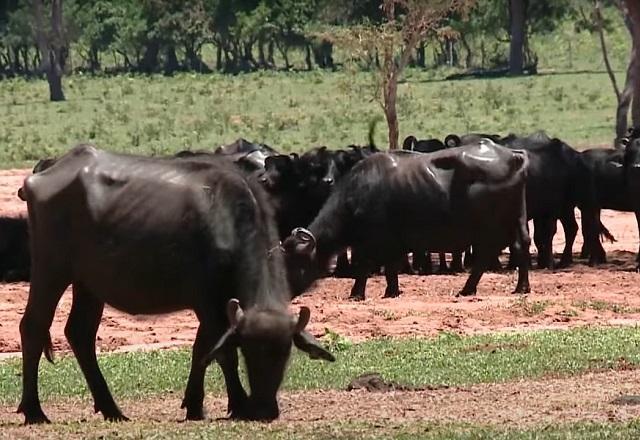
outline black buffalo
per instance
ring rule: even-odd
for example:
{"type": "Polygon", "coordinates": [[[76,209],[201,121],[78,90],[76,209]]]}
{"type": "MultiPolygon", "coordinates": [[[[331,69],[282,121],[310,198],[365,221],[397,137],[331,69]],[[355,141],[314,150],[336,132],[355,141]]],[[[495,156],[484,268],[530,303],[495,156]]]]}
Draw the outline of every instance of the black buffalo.
{"type": "Polygon", "coordinates": [[[581,258],[588,258],[594,263],[604,263],[606,259],[605,251],[599,240],[590,242],[585,235],[585,224],[588,219],[599,225],[600,235],[610,241],[615,241],[615,239],[600,221],[600,209],[610,209],[619,211],[632,212],[633,208],[629,191],[626,182],[624,170],[624,150],[616,149],[594,148],[581,153],[582,159],[593,180],[595,204],[592,211],[582,213],[582,218],[584,242],[581,252],[581,258]]]}
{"type": "MultiPolygon", "coordinates": [[[[523,149],[528,152],[530,165],[527,175],[527,208],[528,218],[534,221],[534,241],[538,250],[538,268],[553,268],[555,264],[552,248],[552,243],[557,227],[557,221],[561,221],[565,234],[565,245],[559,264],[560,268],[571,265],[573,261],[572,247],[578,230],[574,212],[576,205],[583,212],[591,212],[595,207],[594,184],[587,166],[583,162],[581,154],[558,138],[550,138],[545,132],[536,132],[526,137],[511,134],[496,141],[500,144],[513,149],[523,149]]],[[[597,225],[590,221],[583,223],[586,241],[591,244],[598,241],[597,225]]],[[[473,134],[458,138],[463,146],[467,142],[474,142],[479,138],[496,137],[493,135],[473,134]]],[[[593,217],[588,215],[584,218],[590,219],[593,217]]]]}
{"type": "MultiPolygon", "coordinates": [[[[638,226],[640,236],[640,127],[635,127],[629,130],[629,135],[622,141],[625,146],[624,159],[624,176],[629,203],[632,210],[635,214],[638,226]]],[[[637,256],[638,265],[636,270],[640,271],[640,249],[637,256]]]]}
{"type": "Polygon", "coordinates": [[[429,139],[425,139],[419,140],[415,137],[411,135],[406,138],[403,142],[403,150],[413,151],[427,153],[438,151],[446,148],[445,144],[440,140],[435,138],[429,139]]]}
{"type": "Polygon", "coordinates": [[[9,282],[24,281],[28,281],[30,272],[30,259],[28,229],[27,218],[0,217],[0,280],[9,282]]]}
{"type": "Polygon", "coordinates": [[[397,277],[398,263],[410,248],[418,248],[447,251],[461,250],[472,244],[477,255],[468,280],[460,293],[464,295],[474,294],[479,280],[487,265],[506,246],[514,244],[519,260],[519,274],[516,292],[528,292],[528,254],[529,238],[527,230],[524,187],[527,165],[527,153],[508,150],[489,141],[454,150],[445,150],[427,155],[405,152],[376,154],[358,163],[348,175],[343,178],[307,230],[298,228],[282,243],[290,264],[289,274],[294,292],[298,295],[326,270],[329,258],[350,245],[356,257],[356,281],[351,292],[352,299],[364,299],[367,276],[375,263],[384,264],[387,283],[385,296],[392,297],[400,294],[397,277]]]}
{"type": "Polygon", "coordinates": [[[24,413],[26,423],[48,422],[38,400],[38,366],[42,351],[50,361],[53,355],[49,331],[57,303],[68,285],[73,285],[73,303],[64,332],[90,388],[96,409],[108,420],[126,420],[114,401],[98,365],[95,353],[95,339],[105,303],[130,314],[158,314],[192,308],[200,323],[193,348],[192,363],[183,403],[188,419],[203,419],[204,378],[206,365],[214,359],[220,364],[226,383],[231,417],[271,420],[279,415],[276,393],[282,381],[292,343],[315,358],[334,359],[304,329],[309,319],[309,309],[303,307],[296,318],[287,311],[291,296],[271,210],[263,189],[225,161],[149,158],[112,154],[84,144],[71,150],[48,169],[25,179],[23,188],[28,208],[32,260],[30,296],[20,326],[23,361],[23,392],[18,411],[24,413]],[[245,358],[251,394],[247,396],[238,375],[238,348],[245,358]]]}

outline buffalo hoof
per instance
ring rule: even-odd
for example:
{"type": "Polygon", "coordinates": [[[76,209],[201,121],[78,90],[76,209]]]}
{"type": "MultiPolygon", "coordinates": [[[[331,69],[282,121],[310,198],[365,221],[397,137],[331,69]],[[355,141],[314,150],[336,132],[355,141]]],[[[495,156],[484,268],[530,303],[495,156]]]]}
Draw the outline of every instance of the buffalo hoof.
{"type": "Polygon", "coordinates": [[[466,290],[464,289],[457,293],[456,297],[460,297],[475,296],[476,294],[476,290],[466,290]]]}
{"type": "Polygon", "coordinates": [[[570,267],[573,263],[573,259],[571,258],[565,258],[563,257],[557,266],[557,268],[565,268],[570,267]]]}
{"type": "Polygon", "coordinates": [[[390,289],[386,289],[383,298],[392,298],[399,297],[401,293],[401,291],[397,289],[394,290],[390,289]]]}
{"type": "Polygon", "coordinates": [[[42,411],[37,412],[39,413],[31,414],[25,414],[25,425],[42,424],[50,424],[51,422],[42,411]]]}
{"type": "Polygon", "coordinates": [[[104,415],[104,420],[110,422],[126,422],[130,421],[130,419],[122,414],[120,413],[118,414],[108,415],[104,415]]]}
{"type": "Polygon", "coordinates": [[[452,273],[461,273],[465,271],[464,267],[461,265],[452,265],[450,271],[452,273]]]}
{"type": "Polygon", "coordinates": [[[185,420],[188,421],[200,421],[205,419],[205,416],[204,411],[202,407],[198,408],[193,408],[191,409],[187,408],[187,410],[185,420]]]}

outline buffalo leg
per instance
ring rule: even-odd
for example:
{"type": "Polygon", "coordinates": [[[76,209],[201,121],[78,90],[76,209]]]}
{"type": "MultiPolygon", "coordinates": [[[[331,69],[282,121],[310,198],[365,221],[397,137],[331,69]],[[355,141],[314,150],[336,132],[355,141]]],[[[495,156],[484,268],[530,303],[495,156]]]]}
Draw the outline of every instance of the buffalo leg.
{"type": "MultiPolygon", "coordinates": [[[[640,210],[636,210],[635,213],[636,218],[638,227],[639,240],[639,244],[640,242],[640,210]]],[[[637,263],[636,270],[638,272],[640,272],[640,244],[639,245],[639,249],[638,254],[636,258],[637,263]]]]}
{"type": "Polygon", "coordinates": [[[48,419],[42,410],[38,394],[38,370],[40,359],[44,349],[49,358],[52,351],[49,329],[53,320],[55,310],[60,299],[69,282],[61,278],[59,272],[52,268],[46,272],[52,274],[52,278],[47,277],[34,267],[28,300],[23,317],[20,323],[20,328],[22,351],[22,397],[17,411],[24,414],[26,424],[41,423],[50,423],[48,419]]]}
{"type": "Polygon", "coordinates": [[[387,298],[398,297],[401,293],[399,288],[398,275],[398,262],[391,262],[385,265],[385,276],[387,285],[385,291],[384,297],[387,298]]]}
{"type": "MultiPolygon", "coordinates": [[[[242,418],[246,416],[248,398],[246,392],[243,387],[238,372],[238,355],[236,347],[229,347],[217,356],[217,360],[222,370],[225,381],[228,397],[228,412],[231,418],[242,418]]],[[[197,360],[193,359],[192,362],[197,360]]]]}
{"type": "Polygon", "coordinates": [[[73,298],[71,310],[65,328],[65,334],[86,380],[94,400],[94,412],[101,412],[105,420],[112,421],[125,421],[129,419],[124,416],[116,404],[98,365],[96,354],[95,341],[104,307],[104,303],[98,300],[87,291],[75,283],[73,289],[73,298]]]}
{"type": "MultiPolygon", "coordinates": [[[[215,338],[211,331],[210,326],[203,322],[203,314],[198,313],[201,322],[197,332],[192,351],[191,367],[184,397],[181,407],[187,409],[186,420],[204,420],[203,404],[204,396],[204,379],[207,366],[202,362],[208,351],[212,348],[215,343],[215,338]]],[[[234,413],[238,413],[242,412],[239,404],[232,410],[232,406],[230,403],[229,408],[229,412],[234,413]]],[[[244,388],[242,391],[234,390],[236,394],[243,394],[244,388]]],[[[243,400],[240,396],[237,400],[243,400]]]]}
{"type": "Polygon", "coordinates": [[[444,252],[439,252],[439,273],[448,273],[449,271],[446,260],[446,253],[444,252]]]}
{"type": "Polygon", "coordinates": [[[538,252],[538,268],[544,268],[553,269],[554,265],[552,243],[553,237],[556,231],[556,219],[550,217],[534,218],[534,239],[538,252]]]}
{"type": "Polygon", "coordinates": [[[565,245],[559,265],[559,267],[569,267],[573,262],[573,245],[577,234],[578,228],[573,207],[565,211],[560,219],[565,235],[565,245]]]}
{"type": "Polygon", "coordinates": [[[486,266],[486,262],[483,256],[478,253],[479,252],[474,252],[474,262],[469,276],[463,288],[458,294],[458,296],[468,296],[475,295],[477,290],[477,286],[485,270],[486,266]]]}
{"type": "MultiPolygon", "coordinates": [[[[399,269],[403,274],[414,275],[415,273],[412,266],[409,261],[408,254],[404,254],[404,256],[400,259],[401,263],[401,265],[399,269]]],[[[387,268],[385,265],[385,273],[387,272],[387,268]]]]}
{"type": "MultiPolygon", "coordinates": [[[[359,301],[365,299],[365,292],[367,279],[372,270],[373,265],[367,258],[363,258],[361,254],[358,253],[357,249],[352,249],[352,269],[353,267],[355,281],[350,294],[350,299],[359,301]]],[[[387,271],[385,267],[385,273],[387,271]]]]}
{"type": "Polygon", "coordinates": [[[349,278],[351,275],[351,270],[349,261],[346,249],[338,255],[334,272],[334,276],[340,278],[349,278]]]}
{"type": "Polygon", "coordinates": [[[530,246],[531,240],[529,235],[527,222],[525,218],[518,227],[515,240],[511,247],[513,256],[518,267],[518,276],[517,285],[513,293],[529,293],[530,291],[529,275],[530,257],[530,246]]]}
{"type": "Polygon", "coordinates": [[[464,259],[463,261],[464,267],[468,269],[472,267],[473,263],[473,252],[471,246],[468,246],[465,251],[464,254],[464,259]]]}
{"type": "Polygon", "coordinates": [[[462,258],[462,253],[461,251],[457,251],[452,253],[451,270],[452,272],[456,273],[463,272],[464,270],[462,258]]]}
{"type": "Polygon", "coordinates": [[[418,252],[414,252],[414,269],[418,274],[423,275],[428,275],[433,273],[433,269],[431,259],[431,253],[425,250],[418,252]]]}

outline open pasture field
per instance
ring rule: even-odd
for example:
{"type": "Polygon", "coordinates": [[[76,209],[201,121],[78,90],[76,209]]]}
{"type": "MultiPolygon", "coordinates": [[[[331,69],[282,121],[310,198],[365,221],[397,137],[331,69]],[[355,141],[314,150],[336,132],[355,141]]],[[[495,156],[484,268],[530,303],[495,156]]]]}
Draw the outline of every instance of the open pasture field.
{"type": "MultiPolygon", "coordinates": [[[[62,297],[51,331],[57,364],[41,363],[40,389],[44,408],[54,423],[47,426],[23,427],[22,416],[15,413],[20,397],[21,374],[19,325],[30,286],[26,283],[0,284],[0,438],[164,438],[295,439],[388,438],[413,439],[631,439],[640,437],[640,331],[640,276],[634,270],[638,245],[637,228],[632,214],[603,211],[602,221],[619,241],[605,244],[610,263],[593,269],[580,260],[573,268],[555,271],[535,270],[531,273],[532,294],[526,297],[511,295],[516,273],[486,273],[474,298],[455,298],[467,275],[400,276],[401,297],[383,300],[384,277],[369,279],[366,302],[347,301],[352,280],[326,278],[292,304],[293,311],[306,304],[311,310],[310,331],[338,357],[335,364],[317,363],[295,352],[280,397],[281,418],[269,424],[225,421],[226,401],[220,368],[212,364],[207,375],[205,404],[209,419],[205,422],[183,422],[185,412],[180,409],[197,322],[190,311],[155,317],[132,317],[107,307],[97,339],[100,364],[115,398],[132,422],[113,424],[96,415],[85,383],[62,331],[72,304],[69,291],[62,297]],[[366,373],[380,374],[382,383],[373,376],[353,380],[366,373]]],[[[282,151],[301,151],[320,144],[336,148],[367,141],[368,122],[382,114],[368,87],[370,73],[316,72],[261,72],[236,76],[206,75],[92,77],[75,75],[64,79],[67,102],[48,103],[45,81],[1,80],[0,86],[0,215],[24,215],[25,207],[15,194],[36,159],[60,154],[77,142],[93,142],[106,149],[142,154],[166,154],[182,149],[209,149],[242,137],[271,145],[282,151]]],[[[442,72],[409,70],[401,84],[398,104],[401,136],[441,137],[452,132],[529,132],[541,128],[580,149],[611,144],[615,99],[596,46],[570,30],[557,41],[549,37],[540,53],[542,74],[532,77],[444,81],[442,72]],[[568,37],[576,49],[573,59],[565,56],[568,37]]],[[[615,38],[610,47],[616,68],[626,62],[628,47],[615,38]]],[[[382,121],[374,138],[379,146],[387,146],[382,121]]],[[[553,245],[559,253],[565,239],[559,230],[553,245]]],[[[576,257],[582,242],[580,234],[574,249],[576,257]]]]}
{"type": "MultiPolygon", "coordinates": [[[[0,161],[5,167],[59,154],[78,142],[93,142],[104,148],[142,154],[164,154],[184,149],[210,149],[241,137],[271,145],[282,151],[301,151],[317,145],[327,145],[333,148],[366,142],[369,122],[381,114],[379,104],[371,99],[368,73],[326,73],[315,71],[298,73],[258,73],[235,76],[211,75],[180,75],[170,78],[160,76],[96,78],[76,76],[66,79],[67,102],[51,103],[46,101],[47,87],[44,81],[7,80],[0,83],[0,161]]],[[[512,131],[528,133],[543,127],[553,136],[558,136],[578,148],[611,144],[615,99],[606,73],[548,73],[531,77],[443,81],[428,71],[410,70],[400,87],[398,107],[402,137],[409,135],[444,138],[447,134],[477,131],[506,133],[512,131]]],[[[375,137],[378,146],[387,146],[382,121],[375,137]]]]}

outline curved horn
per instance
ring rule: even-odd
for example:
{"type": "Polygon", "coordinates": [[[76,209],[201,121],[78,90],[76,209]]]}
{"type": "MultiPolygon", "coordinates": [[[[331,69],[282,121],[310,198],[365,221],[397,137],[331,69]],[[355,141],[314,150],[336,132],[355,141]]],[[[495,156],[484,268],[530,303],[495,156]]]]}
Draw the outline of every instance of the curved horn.
{"type": "Polygon", "coordinates": [[[231,328],[237,327],[244,315],[244,313],[241,307],[238,299],[232,298],[227,304],[227,317],[231,328]]]}
{"type": "Polygon", "coordinates": [[[305,306],[301,306],[299,316],[297,321],[295,324],[294,333],[299,333],[303,331],[306,327],[309,322],[310,318],[310,309],[305,306]]]}

